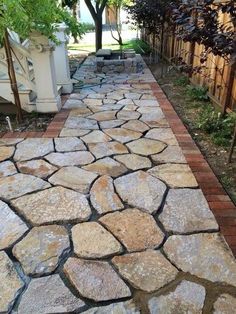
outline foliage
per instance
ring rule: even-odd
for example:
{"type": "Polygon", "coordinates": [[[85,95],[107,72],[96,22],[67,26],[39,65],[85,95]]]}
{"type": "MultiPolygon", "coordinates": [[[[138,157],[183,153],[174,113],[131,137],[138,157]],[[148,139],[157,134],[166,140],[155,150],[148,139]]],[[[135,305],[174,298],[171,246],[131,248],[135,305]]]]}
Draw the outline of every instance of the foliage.
{"type": "Polygon", "coordinates": [[[183,87],[189,84],[189,78],[185,76],[181,76],[177,78],[174,83],[175,83],[175,85],[179,86],[183,86],[183,87]]]}
{"type": "Polygon", "coordinates": [[[85,28],[85,32],[94,32],[95,30],[95,25],[92,23],[82,23],[83,25],[84,30],[85,28]]]}
{"type": "Polygon", "coordinates": [[[207,91],[208,93],[208,88],[199,86],[187,85],[187,89],[186,91],[187,95],[193,99],[194,100],[207,101],[209,97],[208,98],[207,91]]]}
{"type": "Polygon", "coordinates": [[[232,139],[235,123],[236,125],[236,115],[235,113],[231,113],[224,115],[221,113],[217,111],[210,105],[205,105],[202,109],[199,114],[199,117],[197,123],[198,127],[202,130],[206,132],[211,135],[212,140],[216,145],[223,146],[229,146],[232,139]]]}
{"type": "Polygon", "coordinates": [[[70,16],[69,12],[68,12],[60,7],[57,0],[0,0],[0,39],[2,39],[6,28],[17,33],[20,37],[24,39],[29,37],[32,31],[37,31],[51,39],[55,41],[54,33],[56,29],[56,23],[65,22],[68,26],[74,32],[78,32],[79,36],[82,32],[79,24],[77,25],[73,17],[70,16]]]}
{"type": "Polygon", "coordinates": [[[212,53],[226,59],[230,56],[236,57],[236,40],[235,36],[236,20],[236,9],[235,0],[227,0],[223,1],[211,0],[180,0],[177,2],[172,2],[172,17],[173,21],[178,27],[176,30],[177,36],[187,42],[202,44],[205,46],[205,51],[202,55],[200,61],[202,63],[206,62],[207,53],[212,53]],[[226,14],[227,23],[220,18],[221,14],[226,14]]]}

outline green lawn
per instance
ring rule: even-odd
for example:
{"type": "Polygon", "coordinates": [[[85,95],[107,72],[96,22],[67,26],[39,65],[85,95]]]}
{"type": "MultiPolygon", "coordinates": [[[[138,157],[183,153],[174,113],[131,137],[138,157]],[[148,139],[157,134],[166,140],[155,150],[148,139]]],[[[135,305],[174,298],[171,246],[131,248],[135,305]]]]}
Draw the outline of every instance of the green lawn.
{"type": "MultiPolygon", "coordinates": [[[[141,40],[137,39],[134,40],[126,41],[122,47],[124,49],[134,49],[136,53],[141,54],[149,53],[150,52],[150,48],[149,45],[141,40]]],[[[69,46],[68,44],[68,49],[73,50],[78,50],[92,52],[96,51],[94,45],[73,44],[70,44],[69,46]]],[[[120,46],[117,44],[111,44],[109,45],[103,45],[104,50],[105,49],[120,50],[120,46]]]]}

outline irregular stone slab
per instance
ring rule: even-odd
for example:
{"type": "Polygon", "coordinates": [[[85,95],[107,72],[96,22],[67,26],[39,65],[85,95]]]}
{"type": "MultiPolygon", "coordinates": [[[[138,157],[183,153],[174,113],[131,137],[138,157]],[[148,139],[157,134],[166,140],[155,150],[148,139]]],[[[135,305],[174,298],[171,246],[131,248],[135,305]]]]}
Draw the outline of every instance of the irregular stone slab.
{"type": "Polygon", "coordinates": [[[135,120],[139,118],[141,114],[135,111],[125,110],[120,110],[122,111],[118,112],[117,117],[118,119],[125,120],[135,120]]]}
{"type": "Polygon", "coordinates": [[[91,214],[91,210],[89,206],[88,202],[85,196],[81,194],[67,189],[62,187],[54,187],[43,191],[22,197],[15,200],[11,202],[16,209],[21,214],[34,225],[39,225],[47,223],[59,222],[63,222],[84,221],[88,220],[91,214]]]}
{"type": "Polygon", "coordinates": [[[165,184],[157,179],[142,171],[137,171],[137,172],[126,175],[115,180],[114,182],[116,190],[123,201],[127,203],[132,206],[139,208],[149,213],[155,213],[161,205],[166,189],[165,184]]]}
{"type": "Polygon", "coordinates": [[[24,138],[1,138],[0,141],[0,147],[3,146],[13,146],[24,140],[24,138]]]}
{"type": "Polygon", "coordinates": [[[91,110],[89,108],[85,107],[80,107],[82,108],[73,109],[70,111],[69,116],[84,117],[85,117],[92,114],[91,110]]]}
{"type": "Polygon", "coordinates": [[[126,105],[133,105],[134,103],[132,99],[121,99],[123,100],[119,100],[117,104],[126,105]]]}
{"type": "Polygon", "coordinates": [[[102,104],[102,99],[93,99],[87,98],[83,100],[84,104],[88,105],[92,105],[101,106],[102,104]]]}
{"type": "Polygon", "coordinates": [[[163,240],[164,236],[162,232],[157,225],[154,219],[151,215],[142,212],[136,209],[126,209],[125,211],[108,214],[100,218],[99,220],[108,230],[112,232],[119,241],[127,248],[128,252],[133,252],[147,249],[148,248],[155,248],[159,246],[163,240]]]}
{"type": "Polygon", "coordinates": [[[54,225],[49,226],[45,226],[35,227],[18,243],[13,247],[13,254],[18,260],[21,264],[24,270],[27,275],[43,275],[48,274],[54,271],[58,265],[61,258],[63,254],[70,249],[70,242],[68,234],[66,229],[62,226],[54,225]]]}
{"type": "Polygon", "coordinates": [[[189,272],[194,275],[214,282],[220,282],[235,286],[236,286],[236,262],[234,256],[221,236],[217,233],[202,233],[204,234],[184,235],[176,235],[169,237],[164,246],[164,250],[168,257],[177,267],[185,272],[189,272]]]}
{"type": "Polygon", "coordinates": [[[130,121],[129,121],[122,126],[122,128],[123,128],[139,132],[143,132],[142,133],[148,130],[149,130],[149,128],[144,122],[137,120],[132,120],[130,121]]]}
{"type": "Polygon", "coordinates": [[[234,312],[236,308],[236,298],[228,294],[224,294],[220,295],[214,304],[214,314],[225,314],[234,313],[234,312]]]}
{"type": "Polygon", "coordinates": [[[90,222],[86,223],[82,223],[75,225],[72,229],[72,238],[74,247],[74,251],[79,257],[88,258],[102,258],[118,254],[122,252],[122,247],[120,244],[106,229],[96,222],[90,222]]]}
{"type": "Polygon", "coordinates": [[[142,135],[142,133],[130,130],[129,130],[122,128],[115,128],[113,129],[108,129],[104,130],[104,132],[114,139],[122,143],[124,143],[140,138],[142,135]]]}
{"type": "Polygon", "coordinates": [[[10,158],[13,156],[15,149],[14,147],[8,146],[1,146],[0,151],[0,162],[10,158]]]}
{"type": "Polygon", "coordinates": [[[81,106],[84,106],[83,102],[81,100],[77,99],[68,99],[64,105],[63,108],[66,109],[70,109],[77,108],[81,106]]]}
{"type": "Polygon", "coordinates": [[[168,145],[178,145],[178,144],[177,140],[175,136],[170,128],[156,128],[151,130],[144,136],[147,138],[148,138],[161,141],[166,143],[168,145]]]}
{"type": "Polygon", "coordinates": [[[141,94],[137,93],[133,93],[129,92],[131,93],[126,93],[125,96],[126,99],[139,100],[141,96],[141,94]]]}
{"type": "Polygon", "coordinates": [[[94,120],[82,117],[77,117],[69,116],[65,123],[64,128],[74,129],[91,130],[98,129],[98,125],[96,121],[94,120]]]}
{"type": "Polygon", "coordinates": [[[0,163],[0,178],[3,177],[5,177],[11,175],[18,173],[17,172],[15,165],[10,161],[5,161],[0,163]]]}
{"type": "Polygon", "coordinates": [[[64,313],[73,312],[82,308],[86,304],[77,297],[75,297],[65,285],[58,274],[54,275],[48,276],[41,278],[32,279],[26,291],[23,295],[18,308],[18,314],[30,314],[35,313],[39,314],[56,313],[64,313]]]}
{"type": "Polygon", "coordinates": [[[137,170],[141,169],[150,168],[152,165],[150,160],[146,157],[141,156],[134,154],[124,154],[126,155],[115,156],[114,159],[122,163],[129,169],[133,170],[137,170]]]}
{"type": "Polygon", "coordinates": [[[94,114],[89,116],[88,118],[91,119],[93,119],[97,121],[103,121],[112,120],[116,119],[116,111],[106,111],[102,112],[98,112],[94,114]]]}
{"type": "Polygon", "coordinates": [[[54,166],[47,162],[42,159],[38,160],[34,160],[21,162],[16,163],[19,170],[21,173],[33,175],[40,178],[46,178],[57,170],[57,167],[54,166]]]}
{"type": "Polygon", "coordinates": [[[210,209],[206,200],[201,190],[193,189],[171,189],[168,194],[166,200],[163,211],[159,217],[159,219],[162,223],[167,231],[170,231],[180,233],[188,233],[196,231],[213,230],[218,230],[218,225],[213,214],[210,209]]]}
{"type": "Polygon", "coordinates": [[[112,177],[117,177],[127,172],[127,168],[123,165],[109,157],[107,157],[102,159],[101,159],[91,164],[84,167],[83,168],[83,169],[94,172],[101,175],[108,175],[112,177]]]}
{"type": "Polygon", "coordinates": [[[118,127],[125,123],[125,121],[116,119],[116,120],[105,121],[99,122],[101,129],[108,129],[118,127]]]}
{"type": "Polygon", "coordinates": [[[158,154],[152,155],[151,156],[152,161],[156,163],[187,163],[182,151],[182,149],[178,146],[168,146],[164,151],[158,154]]]}
{"type": "Polygon", "coordinates": [[[60,134],[60,137],[70,137],[79,136],[77,137],[83,136],[89,133],[90,131],[90,130],[74,129],[67,128],[63,128],[60,134]]]}
{"type": "Polygon", "coordinates": [[[129,104],[129,105],[124,106],[122,111],[136,111],[136,110],[138,107],[137,106],[133,104],[129,104]]]}
{"type": "Polygon", "coordinates": [[[156,108],[155,112],[143,113],[141,118],[139,119],[143,121],[151,127],[167,127],[169,126],[167,121],[164,115],[164,114],[160,108],[156,108]]]}
{"type": "Polygon", "coordinates": [[[88,96],[92,99],[101,99],[105,98],[105,94],[97,93],[95,94],[91,94],[88,96]]]}
{"type": "Polygon", "coordinates": [[[51,186],[49,183],[39,178],[30,175],[20,174],[16,174],[11,176],[0,178],[0,197],[4,199],[8,200],[19,197],[23,195],[34,191],[41,190],[48,188],[51,186]]]}
{"type": "Polygon", "coordinates": [[[64,271],[67,277],[82,296],[95,301],[105,301],[127,297],[131,297],[131,293],[128,287],[107,262],[86,260],[79,259],[73,258],[69,258],[64,266],[64,271]]]}
{"type": "Polygon", "coordinates": [[[75,151],[86,150],[86,148],[82,141],[76,137],[73,137],[69,138],[55,138],[54,140],[55,144],[55,148],[57,152],[70,152],[75,151]]]}
{"type": "Polygon", "coordinates": [[[90,152],[84,151],[78,151],[78,152],[58,153],[52,153],[44,157],[49,161],[49,162],[55,165],[60,167],[69,166],[76,166],[85,165],[90,163],[94,161],[94,158],[90,152]]]}
{"type": "Polygon", "coordinates": [[[117,256],[112,259],[112,262],[118,270],[121,276],[131,284],[134,288],[145,291],[150,293],[156,291],[166,285],[170,282],[173,281],[178,273],[178,271],[160,252],[152,250],[148,250],[143,252],[138,253],[134,253],[121,256],[117,256]]]}
{"type": "Polygon", "coordinates": [[[0,251],[0,280],[1,284],[0,301],[0,313],[10,313],[14,300],[19,294],[23,288],[24,285],[15,269],[13,264],[12,262],[4,251],[0,251]]]}
{"type": "Polygon", "coordinates": [[[105,99],[103,100],[104,104],[102,107],[96,106],[89,106],[89,107],[93,112],[94,113],[100,112],[103,111],[119,110],[124,106],[122,105],[118,105],[117,106],[116,101],[109,100],[109,103],[107,99],[105,99]]]}
{"type": "Polygon", "coordinates": [[[24,141],[17,144],[16,150],[14,156],[14,160],[17,161],[24,161],[29,160],[35,158],[42,157],[54,151],[53,143],[52,139],[44,138],[29,138],[25,140],[24,141]]]}
{"type": "Polygon", "coordinates": [[[111,156],[115,154],[121,154],[128,153],[126,146],[118,142],[112,141],[114,142],[105,143],[89,144],[89,149],[92,154],[98,159],[99,158],[111,156]]]}
{"type": "Polygon", "coordinates": [[[154,95],[148,94],[143,94],[141,98],[141,100],[156,100],[156,97],[154,95]]]}
{"type": "Polygon", "coordinates": [[[107,96],[107,98],[113,99],[117,101],[118,101],[124,98],[124,96],[122,92],[121,93],[115,92],[111,92],[113,93],[108,93],[107,96]]]}
{"type": "Polygon", "coordinates": [[[150,314],[154,314],[158,313],[163,314],[175,314],[176,310],[180,313],[201,314],[203,309],[206,293],[205,288],[202,286],[193,282],[188,282],[190,281],[183,280],[177,287],[173,292],[171,292],[166,295],[162,295],[158,297],[152,297],[148,303],[150,312],[150,314]]]}
{"type": "Polygon", "coordinates": [[[0,250],[8,248],[10,246],[20,238],[28,229],[27,225],[10,209],[8,205],[0,200],[0,250]]]}
{"type": "Polygon", "coordinates": [[[82,313],[87,314],[106,314],[110,313],[127,314],[140,314],[140,312],[136,307],[132,300],[130,301],[118,303],[114,303],[107,306],[104,306],[93,308],[82,313]]]}
{"type": "Polygon", "coordinates": [[[158,101],[156,100],[134,100],[134,102],[137,106],[142,107],[158,107],[159,105],[158,101]]]}
{"type": "Polygon", "coordinates": [[[158,166],[157,166],[147,171],[150,173],[150,174],[164,181],[168,185],[173,188],[177,188],[177,187],[181,188],[188,187],[195,187],[199,186],[189,166],[184,164],[163,164],[158,166]]]}
{"type": "Polygon", "coordinates": [[[97,180],[93,185],[90,191],[90,199],[93,206],[97,211],[100,215],[101,214],[118,210],[125,208],[117,195],[114,190],[113,181],[111,177],[107,176],[103,176],[97,180]]]}
{"type": "Polygon", "coordinates": [[[86,94],[77,93],[74,93],[70,94],[69,100],[70,99],[76,99],[81,100],[85,98],[86,98],[86,94]]]}
{"type": "Polygon", "coordinates": [[[95,130],[81,138],[84,142],[88,144],[95,143],[99,143],[108,142],[112,140],[112,139],[101,131],[99,130],[95,130]]]}
{"type": "Polygon", "coordinates": [[[65,187],[70,188],[82,193],[88,193],[89,191],[90,186],[95,179],[96,179],[98,175],[94,173],[81,169],[77,167],[66,167],[62,168],[52,176],[49,178],[49,182],[53,184],[54,185],[60,185],[65,187]]]}
{"type": "Polygon", "coordinates": [[[159,153],[165,149],[167,145],[162,142],[154,140],[143,138],[142,138],[127,144],[128,148],[134,153],[146,156],[159,153]]]}

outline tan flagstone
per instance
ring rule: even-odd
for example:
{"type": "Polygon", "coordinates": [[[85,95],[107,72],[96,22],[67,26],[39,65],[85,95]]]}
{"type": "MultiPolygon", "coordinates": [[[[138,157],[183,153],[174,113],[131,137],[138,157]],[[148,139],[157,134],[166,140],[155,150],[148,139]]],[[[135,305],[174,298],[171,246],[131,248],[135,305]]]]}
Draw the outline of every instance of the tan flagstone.
{"type": "Polygon", "coordinates": [[[0,162],[12,157],[14,153],[15,149],[14,147],[8,146],[1,146],[0,149],[0,162]]]}
{"type": "Polygon", "coordinates": [[[112,141],[114,142],[97,143],[89,144],[89,149],[92,154],[98,159],[99,158],[110,156],[116,154],[121,154],[128,153],[126,146],[118,142],[112,141]]]}
{"type": "Polygon", "coordinates": [[[101,175],[108,175],[112,177],[117,177],[127,172],[127,168],[123,165],[109,157],[105,157],[107,158],[100,159],[93,163],[89,165],[83,167],[83,169],[94,172],[101,175]]]}
{"type": "Polygon", "coordinates": [[[143,138],[137,140],[127,144],[128,147],[133,153],[146,156],[156,154],[161,152],[168,146],[162,142],[155,140],[143,138]]]}
{"type": "Polygon", "coordinates": [[[55,145],[55,150],[58,152],[68,152],[86,150],[86,148],[84,144],[81,140],[76,137],[72,137],[68,138],[56,138],[54,139],[55,145]]]}
{"type": "Polygon", "coordinates": [[[144,136],[147,138],[148,138],[161,141],[167,144],[168,145],[178,145],[178,144],[177,140],[175,136],[170,128],[155,128],[151,130],[144,136]]]}
{"type": "Polygon", "coordinates": [[[89,164],[94,161],[94,158],[90,152],[84,151],[77,151],[77,152],[57,153],[52,153],[44,157],[50,162],[50,163],[59,167],[70,166],[77,166],[89,164]]]}
{"type": "Polygon", "coordinates": [[[214,314],[233,314],[236,308],[236,298],[226,293],[219,296],[214,304],[214,314]]]}
{"type": "Polygon", "coordinates": [[[10,161],[5,161],[0,163],[0,178],[3,177],[9,176],[17,173],[16,167],[15,167],[14,163],[13,163],[10,161]]]}
{"type": "Polygon", "coordinates": [[[118,111],[112,111],[114,110],[110,111],[98,112],[92,115],[88,116],[89,119],[92,119],[100,122],[101,121],[113,120],[116,119],[116,112],[118,111]]]}
{"type": "Polygon", "coordinates": [[[28,161],[18,162],[17,165],[18,168],[21,173],[28,174],[41,178],[45,178],[47,177],[56,171],[58,168],[43,160],[44,159],[40,159],[38,160],[32,160],[28,161]]]}
{"type": "Polygon", "coordinates": [[[142,169],[149,168],[152,166],[151,161],[146,157],[141,156],[134,154],[123,154],[125,155],[114,156],[114,159],[123,164],[129,169],[133,170],[135,170],[133,171],[142,169]]]}
{"type": "Polygon", "coordinates": [[[149,130],[149,128],[144,122],[137,120],[132,120],[130,121],[129,121],[122,125],[122,129],[123,128],[139,132],[143,132],[142,133],[148,130],[149,130]]]}
{"type": "Polygon", "coordinates": [[[142,135],[142,133],[133,131],[132,130],[128,130],[123,128],[117,128],[113,129],[105,129],[104,132],[111,137],[116,140],[122,143],[124,143],[140,138],[142,135]]]}
{"type": "Polygon", "coordinates": [[[103,132],[99,130],[95,130],[81,138],[84,142],[88,144],[95,143],[99,143],[108,142],[112,140],[109,136],[103,133],[103,132]]]}

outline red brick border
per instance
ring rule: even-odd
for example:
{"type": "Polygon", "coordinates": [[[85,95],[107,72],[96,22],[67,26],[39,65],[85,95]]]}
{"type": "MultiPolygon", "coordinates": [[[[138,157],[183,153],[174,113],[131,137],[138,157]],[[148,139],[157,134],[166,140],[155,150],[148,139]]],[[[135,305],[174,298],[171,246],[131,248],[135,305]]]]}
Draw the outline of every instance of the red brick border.
{"type": "Polygon", "coordinates": [[[173,132],[175,135],[187,161],[195,176],[200,188],[201,188],[208,202],[210,208],[214,214],[220,227],[220,230],[236,257],[236,207],[233,203],[204,157],[181,120],[179,118],[172,105],[158,84],[159,83],[151,83],[151,88],[159,103],[173,132]]]}

